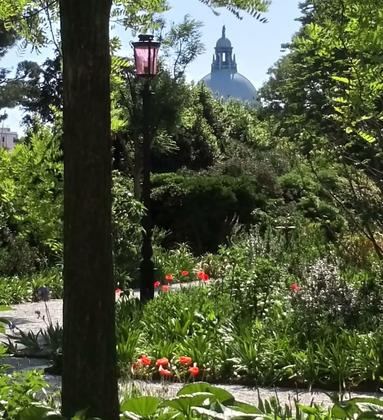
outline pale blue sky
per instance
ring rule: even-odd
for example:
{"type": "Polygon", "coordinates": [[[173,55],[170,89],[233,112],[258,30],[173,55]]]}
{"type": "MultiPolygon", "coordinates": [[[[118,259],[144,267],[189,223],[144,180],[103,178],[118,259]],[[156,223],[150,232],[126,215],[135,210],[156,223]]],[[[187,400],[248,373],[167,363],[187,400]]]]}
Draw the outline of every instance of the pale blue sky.
{"type": "MultiPolygon", "coordinates": [[[[266,15],[268,23],[263,24],[251,17],[245,16],[243,20],[239,20],[231,14],[225,10],[221,11],[219,16],[215,16],[208,8],[197,0],[170,0],[172,9],[166,13],[166,18],[171,22],[181,22],[187,13],[194,18],[203,22],[202,31],[206,52],[195,60],[187,70],[187,80],[199,80],[209,72],[216,41],[221,35],[222,26],[226,25],[226,36],[231,40],[238,66],[238,71],[245,76],[258,88],[267,80],[267,71],[278,59],[282,55],[281,44],[289,41],[300,25],[295,19],[299,16],[298,0],[273,0],[269,11],[266,15]]],[[[28,50],[22,51],[15,48],[6,55],[0,62],[0,66],[15,69],[17,62],[28,59],[43,62],[47,56],[52,55],[51,48],[44,48],[39,55],[28,50]]],[[[3,124],[22,134],[22,128],[19,123],[22,116],[20,110],[7,110],[9,117],[3,124]]],[[[124,49],[130,49],[128,41],[131,37],[119,29],[117,32],[119,36],[125,38],[124,49]]],[[[130,52],[123,52],[124,56],[130,52]]]]}

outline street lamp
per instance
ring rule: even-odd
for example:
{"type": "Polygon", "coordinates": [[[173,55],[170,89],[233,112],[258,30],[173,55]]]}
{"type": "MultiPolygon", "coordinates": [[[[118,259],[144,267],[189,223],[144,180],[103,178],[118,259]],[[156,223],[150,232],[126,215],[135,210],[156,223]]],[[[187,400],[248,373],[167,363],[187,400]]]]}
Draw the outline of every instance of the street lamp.
{"type": "Polygon", "coordinates": [[[158,42],[153,42],[153,35],[139,35],[139,42],[133,42],[135,65],[136,75],[139,77],[143,77],[149,79],[153,78],[157,73],[158,49],[159,51],[160,43],[158,42]]]}
{"type": "Polygon", "coordinates": [[[142,154],[142,187],[141,200],[146,209],[146,212],[142,219],[143,235],[141,253],[140,276],[140,301],[145,302],[154,297],[154,265],[152,259],[153,252],[152,247],[152,234],[153,226],[151,216],[151,186],[150,182],[151,160],[151,150],[152,136],[150,116],[151,114],[151,100],[152,92],[150,86],[151,80],[156,76],[157,72],[158,51],[160,46],[160,42],[153,42],[153,35],[139,35],[139,41],[132,43],[134,50],[135,68],[137,77],[144,79],[142,92],[143,110],[143,131],[142,154]]]}

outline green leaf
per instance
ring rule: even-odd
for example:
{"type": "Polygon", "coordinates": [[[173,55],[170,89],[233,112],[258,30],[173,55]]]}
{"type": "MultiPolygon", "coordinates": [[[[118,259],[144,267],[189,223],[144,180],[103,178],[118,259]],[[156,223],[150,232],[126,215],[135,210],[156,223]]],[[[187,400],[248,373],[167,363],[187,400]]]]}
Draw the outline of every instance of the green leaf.
{"type": "Polygon", "coordinates": [[[196,392],[196,393],[178,396],[170,400],[164,401],[162,405],[165,407],[170,407],[184,414],[188,414],[193,407],[197,407],[201,406],[207,400],[212,401],[216,399],[212,393],[204,392],[196,392]]]}
{"type": "Polygon", "coordinates": [[[348,78],[339,76],[331,76],[332,79],[339,82],[349,85],[350,84],[350,80],[348,78]]]}
{"type": "Polygon", "coordinates": [[[205,417],[210,419],[223,420],[227,418],[223,413],[219,413],[213,410],[201,407],[194,407],[193,409],[193,413],[194,411],[203,416],[204,419],[205,417]]]}
{"type": "Polygon", "coordinates": [[[59,414],[55,412],[49,407],[42,406],[38,405],[32,405],[19,411],[15,419],[16,420],[33,420],[52,419],[56,419],[65,420],[65,418],[59,414]]]}
{"type": "Polygon", "coordinates": [[[313,415],[317,415],[318,413],[318,409],[316,407],[299,404],[297,404],[300,410],[301,411],[306,414],[313,415]]]}
{"type": "Polygon", "coordinates": [[[207,383],[203,382],[198,382],[186,385],[176,394],[179,396],[184,395],[193,394],[197,392],[205,392],[213,394],[216,398],[217,401],[225,405],[232,404],[235,402],[234,396],[229,392],[221,388],[213,386],[207,383]]]}
{"type": "Polygon", "coordinates": [[[258,418],[260,413],[245,413],[229,407],[221,405],[222,410],[223,408],[223,413],[225,417],[226,418],[228,419],[245,420],[250,418],[255,419],[253,418],[258,418]]]}
{"type": "Polygon", "coordinates": [[[229,408],[238,411],[242,413],[249,414],[258,414],[262,412],[256,407],[252,405],[245,403],[236,401],[232,404],[227,406],[229,408]]]}
{"type": "Polygon", "coordinates": [[[123,412],[128,411],[137,415],[141,417],[148,417],[154,415],[157,410],[159,405],[161,401],[159,398],[152,396],[144,396],[142,397],[130,398],[122,402],[120,409],[122,413],[123,412]]]}
{"type": "Polygon", "coordinates": [[[370,134],[364,131],[361,130],[357,132],[360,137],[369,143],[372,143],[376,141],[376,139],[370,134]]]}
{"type": "Polygon", "coordinates": [[[341,419],[345,419],[348,417],[347,412],[346,410],[339,405],[337,404],[336,404],[332,407],[331,411],[331,415],[335,418],[341,419]]]}

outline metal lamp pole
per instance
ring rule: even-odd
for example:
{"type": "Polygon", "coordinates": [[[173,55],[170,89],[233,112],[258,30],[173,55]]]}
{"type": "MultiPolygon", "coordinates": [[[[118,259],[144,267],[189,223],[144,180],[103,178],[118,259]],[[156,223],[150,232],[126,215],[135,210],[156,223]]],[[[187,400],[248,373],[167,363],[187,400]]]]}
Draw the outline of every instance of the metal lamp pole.
{"type": "Polygon", "coordinates": [[[145,302],[154,297],[154,264],[152,260],[153,253],[152,244],[152,235],[153,227],[151,215],[151,183],[150,179],[151,165],[151,150],[152,136],[150,124],[151,106],[151,100],[152,92],[150,88],[150,79],[146,79],[142,90],[143,108],[143,118],[144,124],[143,135],[142,158],[142,195],[141,200],[145,207],[146,211],[142,219],[143,235],[141,253],[142,258],[140,266],[140,301],[145,302]]]}
{"type": "Polygon", "coordinates": [[[140,276],[140,301],[145,302],[154,298],[154,264],[152,260],[153,253],[152,244],[152,239],[153,225],[151,215],[151,183],[150,179],[151,165],[151,147],[152,141],[151,116],[151,105],[153,93],[150,86],[151,79],[157,74],[157,60],[160,43],[153,41],[153,35],[139,35],[139,42],[133,43],[135,55],[136,73],[138,77],[144,78],[144,82],[142,92],[143,114],[143,133],[142,156],[142,187],[141,200],[146,210],[146,212],[142,219],[143,235],[141,253],[140,276]]]}

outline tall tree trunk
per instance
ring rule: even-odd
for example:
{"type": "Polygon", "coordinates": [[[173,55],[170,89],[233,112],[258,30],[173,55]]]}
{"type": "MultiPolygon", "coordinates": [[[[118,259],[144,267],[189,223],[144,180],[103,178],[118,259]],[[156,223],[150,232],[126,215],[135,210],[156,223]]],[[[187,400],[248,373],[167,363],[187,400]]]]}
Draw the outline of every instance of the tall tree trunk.
{"type": "Polygon", "coordinates": [[[80,409],[88,409],[87,415],[100,417],[105,420],[118,420],[118,399],[115,340],[115,302],[112,269],[111,225],[111,147],[110,124],[110,88],[109,21],[111,0],[60,0],[61,31],[64,69],[63,73],[64,93],[64,318],[63,368],[62,387],[62,411],[67,418],[80,409]]]}

